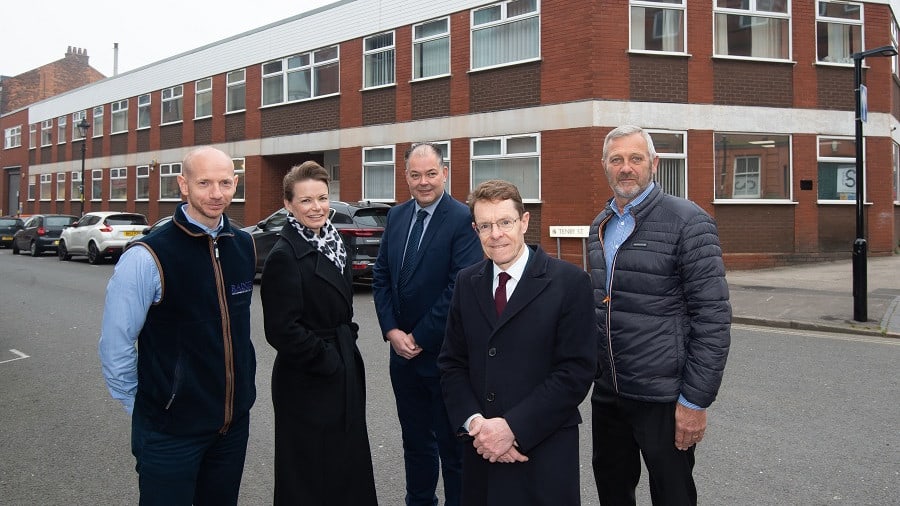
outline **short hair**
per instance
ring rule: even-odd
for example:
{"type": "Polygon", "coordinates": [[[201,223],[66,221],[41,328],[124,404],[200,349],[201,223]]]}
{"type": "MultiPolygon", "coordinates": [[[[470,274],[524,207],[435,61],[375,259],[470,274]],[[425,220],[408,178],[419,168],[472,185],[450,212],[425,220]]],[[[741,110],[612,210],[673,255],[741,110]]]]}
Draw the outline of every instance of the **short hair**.
{"type": "Polygon", "coordinates": [[[623,125],[614,129],[607,134],[604,142],[602,156],[604,163],[607,159],[608,153],[608,147],[611,141],[620,138],[636,134],[640,134],[646,142],[650,159],[655,159],[657,155],[652,139],[648,133],[640,127],[632,125],[623,125]]]}
{"type": "Polygon", "coordinates": [[[311,160],[292,167],[284,177],[283,182],[283,190],[284,200],[292,201],[294,196],[294,185],[298,182],[309,180],[315,180],[324,182],[327,186],[330,181],[328,171],[316,162],[311,160]]]}
{"type": "Polygon", "coordinates": [[[518,189],[514,184],[504,180],[496,179],[485,181],[477,185],[470,195],[467,201],[474,221],[475,213],[475,204],[479,201],[487,201],[494,202],[508,200],[512,200],[520,218],[524,213],[524,207],[521,195],[518,189]]]}
{"type": "Polygon", "coordinates": [[[439,147],[433,143],[429,142],[419,142],[417,143],[413,143],[409,149],[405,152],[405,160],[406,170],[409,171],[409,160],[413,154],[424,155],[429,152],[437,157],[439,169],[444,167],[444,162],[443,153],[439,147]]]}

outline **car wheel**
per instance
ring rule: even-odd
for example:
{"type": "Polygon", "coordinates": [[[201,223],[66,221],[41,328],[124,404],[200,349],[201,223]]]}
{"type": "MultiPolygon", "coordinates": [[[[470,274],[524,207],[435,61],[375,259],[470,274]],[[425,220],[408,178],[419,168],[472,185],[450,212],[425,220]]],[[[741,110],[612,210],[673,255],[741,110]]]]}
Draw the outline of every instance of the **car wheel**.
{"type": "Polygon", "coordinates": [[[18,255],[20,252],[19,248],[16,242],[14,241],[13,240],[12,247],[12,254],[14,255],[18,255]]]}
{"type": "Polygon", "coordinates": [[[36,241],[32,241],[30,245],[30,254],[32,257],[36,257],[40,255],[42,252],[38,247],[36,241]]]}
{"type": "Polygon", "coordinates": [[[60,241],[58,248],[58,257],[60,261],[67,261],[71,259],[71,255],[68,252],[64,242],[60,241]]]}
{"type": "Polygon", "coordinates": [[[101,255],[95,243],[91,241],[88,246],[88,260],[90,264],[95,265],[101,263],[102,259],[101,255]]]}

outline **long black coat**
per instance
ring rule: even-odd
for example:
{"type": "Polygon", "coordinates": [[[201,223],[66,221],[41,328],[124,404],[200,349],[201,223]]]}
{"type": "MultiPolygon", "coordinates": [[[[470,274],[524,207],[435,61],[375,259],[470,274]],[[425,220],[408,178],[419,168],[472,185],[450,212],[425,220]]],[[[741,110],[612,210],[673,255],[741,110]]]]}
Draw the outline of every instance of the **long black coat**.
{"type": "Polygon", "coordinates": [[[356,345],[357,327],[353,321],[351,272],[348,264],[342,273],[326,256],[316,251],[289,223],[267,258],[261,279],[261,293],[266,339],[277,351],[272,378],[272,393],[275,416],[275,504],[304,505],[368,505],[377,503],[365,415],[365,382],[363,361],[356,345]]]}
{"type": "Polygon", "coordinates": [[[450,308],[444,345],[438,359],[445,402],[452,426],[460,427],[471,414],[480,413],[486,418],[503,417],[515,435],[519,448],[530,460],[524,463],[490,463],[477,454],[470,442],[465,444],[463,459],[463,505],[580,505],[578,427],[581,419],[578,407],[590,388],[597,366],[598,334],[592,311],[592,297],[589,276],[577,266],[550,257],[539,248],[532,252],[525,270],[502,315],[496,315],[492,292],[493,270],[491,259],[462,270],[459,275],[450,308]]]}

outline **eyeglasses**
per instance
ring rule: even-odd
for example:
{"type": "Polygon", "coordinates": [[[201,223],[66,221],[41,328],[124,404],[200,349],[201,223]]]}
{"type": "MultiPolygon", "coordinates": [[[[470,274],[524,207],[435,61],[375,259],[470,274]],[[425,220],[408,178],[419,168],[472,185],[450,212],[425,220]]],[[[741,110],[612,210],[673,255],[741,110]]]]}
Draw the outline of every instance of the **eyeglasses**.
{"type": "Polygon", "coordinates": [[[502,219],[495,222],[491,222],[475,223],[475,229],[480,236],[489,235],[492,231],[495,224],[500,231],[507,232],[512,230],[515,224],[520,219],[502,219]]]}

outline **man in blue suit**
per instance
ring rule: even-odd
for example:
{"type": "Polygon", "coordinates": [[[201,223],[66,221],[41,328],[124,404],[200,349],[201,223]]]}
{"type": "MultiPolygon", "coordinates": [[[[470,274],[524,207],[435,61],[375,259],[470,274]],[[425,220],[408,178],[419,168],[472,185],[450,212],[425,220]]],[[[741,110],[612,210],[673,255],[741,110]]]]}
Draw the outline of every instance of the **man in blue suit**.
{"type": "Polygon", "coordinates": [[[472,228],[469,209],[445,192],[448,171],[439,148],[431,143],[413,144],[407,153],[405,174],[413,199],[389,210],[373,275],[373,294],[380,326],[385,340],[391,343],[390,372],[402,434],[406,475],[406,504],[412,506],[437,505],[436,489],[439,471],[443,472],[445,505],[460,506],[461,474],[461,447],[449,422],[442,396],[436,360],[443,343],[448,309],[458,271],[483,259],[477,235],[472,228]]]}

